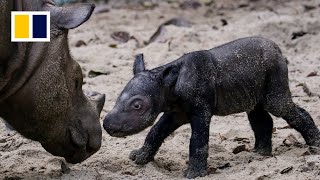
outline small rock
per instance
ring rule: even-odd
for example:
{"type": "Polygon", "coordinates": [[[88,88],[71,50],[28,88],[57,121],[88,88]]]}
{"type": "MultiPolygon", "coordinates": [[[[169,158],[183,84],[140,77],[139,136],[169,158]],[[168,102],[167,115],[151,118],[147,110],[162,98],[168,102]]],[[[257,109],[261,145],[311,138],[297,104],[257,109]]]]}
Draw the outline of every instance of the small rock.
{"type": "Polygon", "coordinates": [[[217,168],[213,167],[209,167],[208,169],[208,173],[211,174],[215,173],[217,170],[217,168]]]}
{"type": "Polygon", "coordinates": [[[223,26],[229,25],[228,24],[227,20],[223,19],[221,19],[222,25],[223,26]]]}
{"type": "Polygon", "coordinates": [[[109,47],[113,48],[117,48],[117,44],[110,44],[109,47]]]}
{"type": "Polygon", "coordinates": [[[257,176],[256,180],[266,180],[271,178],[267,175],[263,175],[258,177],[257,176]]]}
{"type": "Polygon", "coordinates": [[[130,171],[126,171],[121,173],[121,174],[125,175],[134,176],[134,174],[130,171]]]}
{"type": "Polygon", "coordinates": [[[235,141],[247,143],[250,143],[250,140],[248,138],[240,137],[235,137],[234,140],[235,141]]]}
{"type": "Polygon", "coordinates": [[[240,137],[235,137],[234,140],[237,141],[245,141],[250,140],[248,138],[240,137]]]}
{"type": "Polygon", "coordinates": [[[300,172],[307,172],[311,170],[310,168],[304,165],[303,165],[301,166],[300,167],[300,172]]]}
{"type": "Polygon", "coordinates": [[[309,162],[307,163],[308,167],[312,168],[313,170],[318,167],[316,166],[315,162],[309,162]]]}
{"type": "Polygon", "coordinates": [[[180,8],[184,10],[189,9],[199,9],[197,8],[201,7],[201,3],[197,2],[199,1],[191,0],[185,0],[187,1],[183,1],[180,5],[180,8]]]}
{"type": "Polygon", "coordinates": [[[291,39],[293,40],[303,36],[307,34],[308,33],[303,31],[299,31],[297,32],[293,32],[292,35],[291,39]]]}
{"type": "Polygon", "coordinates": [[[142,3],[143,7],[152,9],[157,6],[159,5],[155,3],[154,3],[151,1],[145,1],[142,3]]]}
{"type": "Polygon", "coordinates": [[[44,173],[46,169],[47,168],[43,166],[39,168],[41,169],[37,170],[39,171],[37,172],[44,173]]]}
{"type": "Polygon", "coordinates": [[[219,133],[220,140],[223,141],[227,140],[227,138],[219,133]]]}
{"type": "Polygon", "coordinates": [[[299,166],[300,172],[317,171],[319,170],[319,168],[316,164],[316,162],[307,162],[307,164],[301,165],[299,166]]]}
{"type": "Polygon", "coordinates": [[[291,171],[293,168],[291,165],[290,167],[288,167],[280,171],[280,174],[285,174],[291,171]]]}
{"type": "Polygon", "coordinates": [[[14,176],[8,177],[7,176],[3,179],[6,180],[21,180],[22,178],[18,176],[14,176]]]}
{"type": "Polygon", "coordinates": [[[88,74],[89,79],[90,78],[93,78],[97,76],[104,75],[108,75],[111,73],[109,71],[105,72],[101,72],[92,70],[90,70],[88,74]]]}
{"type": "Polygon", "coordinates": [[[214,144],[210,144],[210,149],[216,153],[222,152],[226,152],[227,151],[222,145],[214,144]]]}
{"type": "Polygon", "coordinates": [[[315,71],[310,73],[306,76],[309,77],[317,76],[317,71],[315,71]]]}
{"type": "Polygon", "coordinates": [[[223,165],[218,167],[218,169],[223,169],[231,167],[230,163],[227,163],[223,165]]]}
{"type": "Polygon", "coordinates": [[[121,31],[117,31],[119,32],[115,32],[111,34],[111,37],[115,40],[119,42],[124,43],[128,42],[130,39],[130,34],[127,32],[121,31]]]}
{"type": "Polygon", "coordinates": [[[105,13],[109,12],[111,10],[107,7],[104,7],[100,8],[96,8],[95,12],[96,14],[105,13]]]}
{"type": "Polygon", "coordinates": [[[215,2],[212,0],[199,0],[201,3],[207,6],[209,6],[215,2]]]}
{"type": "Polygon", "coordinates": [[[305,150],[302,154],[301,152],[301,156],[306,156],[311,155],[310,151],[309,150],[305,150]]]}
{"type": "Polygon", "coordinates": [[[303,84],[305,83],[299,83],[295,86],[298,87],[303,87],[303,84]]]}
{"type": "Polygon", "coordinates": [[[77,41],[78,42],[74,45],[77,47],[86,46],[87,44],[82,40],[81,40],[77,41]]]}
{"type": "Polygon", "coordinates": [[[174,25],[178,27],[191,27],[192,23],[186,19],[181,17],[175,17],[177,18],[173,18],[169,20],[162,24],[165,25],[174,25]]]}
{"type": "Polygon", "coordinates": [[[291,129],[293,128],[289,125],[286,126],[277,128],[280,129],[291,129]]]}
{"type": "Polygon", "coordinates": [[[212,26],[213,31],[214,30],[218,30],[218,27],[216,26],[212,26]]]}
{"type": "Polygon", "coordinates": [[[319,147],[309,146],[308,149],[311,154],[318,155],[320,154],[320,148],[319,147]]]}
{"type": "Polygon", "coordinates": [[[284,145],[289,146],[301,144],[296,138],[293,134],[289,134],[284,140],[283,143],[284,145]]]}
{"type": "Polygon", "coordinates": [[[303,4],[304,8],[305,11],[309,11],[317,8],[315,7],[317,6],[310,5],[304,5],[303,4]]]}
{"type": "Polygon", "coordinates": [[[304,92],[310,97],[315,96],[317,96],[317,94],[316,94],[310,90],[309,85],[308,87],[307,83],[303,83],[303,87],[302,87],[304,92]]]}
{"type": "Polygon", "coordinates": [[[246,146],[243,144],[240,145],[234,148],[232,152],[235,154],[237,154],[243,151],[246,151],[246,146]]]}
{"type": "Polygon", "coordinates": [[[170,25],[174,25],[178,27],[191,27],[192,23],[189,21],[181,17],[176,17],[178,18],[173,18],[165,22],[159,26],[157,30],[150,38],[146,43],[145,41],[145,45],[147,45],[154,42],[165,42],[164,37],[167,31],[165,27],[166,26],[170,25]]]}
{"type": "Polygon", "coordinates": [[[241,4],[237,7],[242,8],[249,7],[249,4],[241,4]]]}

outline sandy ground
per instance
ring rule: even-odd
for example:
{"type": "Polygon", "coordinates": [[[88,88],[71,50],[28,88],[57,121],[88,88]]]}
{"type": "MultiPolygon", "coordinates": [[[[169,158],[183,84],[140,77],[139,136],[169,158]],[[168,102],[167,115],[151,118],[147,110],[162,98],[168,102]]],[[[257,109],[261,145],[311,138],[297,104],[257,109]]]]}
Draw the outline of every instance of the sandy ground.
{"type": "MultiPolygon", "coordinates": [[[[310,113],[318,127],[320,127],[320,48],[320,1],[239,1],[235,3],[231,1],[217,1],[209,6],[203,6],[197,9],[182,10],[177,3],[161,3],[153,9],[146,9],[140,6],[120,6],[107,12],[94,14],[90,20],[80,28],[70,31],[70,42],[72,55],[81,64],[85,78],[84,90],[95,90],[106,94],[106,101],[103,112],[102,117],[111,110],[117,97],[127,82],[132,76],[132,66],[135,54],[144,53],[148,69],[158,66],[176,59],[185,53],[197,50],[208,49],[235,39],[243,37],[257,35],[269,38],[278,43],[289,62],[289,70],[290,86],[294,101],[310,113]],[[141,45],[143,41],[147,41],[156,30],[160,24],[173,17],[183,17],[193,23],[191,27],[166,26],[165,34],[158,41],[146,46],[139,46],[136,40],[132,39],[125,43],[118,42],[111,38],[112,33],[118,31],[126,31],[136,38],[141,45]],[[90,79],[88,74],[90,70],[108,73],[90,79]],[[303,31],[305,35],[292,39],[293,35],[303,31]],[[86,45],[76,47],[79,40],[85,41],[86,45]],[[304,90],[306,86],[311,91],[311,95],[304,90]],[[223,26],[222,19],[227,20],[227,25],[223,26]],[[319,75],[306,77],[313,72],[319,75]]],[[[149,129],[136,135],[125,138],[118,138],[110,137],[104,130],[102,146],[98,152],[83,163],[75,165],[69,165],[71,173],[62,173],[61,168],[61,158],[54,157],[48,153],[37,143],[24,138],[16,133],[6,131],[3,123],[0,123],[0,179],[181,179],[187,166],[189,140],[191,131],[189,125],[182,126],[168,138],[161,147],[154,161],[144,166],[137,166],[127,158],[131,150],[138,148],[142,145],[149,129]]],[[[210,174],[202,179],[320,179],[320,155],[301,145],[290,145],[290,140],[283,142],[289,135],[296,137],[299,142],[305,144],[301,135],[289,128],[284,120],[274,117],[273,150],[274,157],[263,157],[249,151],[253,147],[254,139],[245,113],[222,117],[213,117],[210,128],[209,158],[210,174]],[[234,155],[233,150],[240,145],[245,145],[247,150],[234,155]]],[[[102,9],[106,7],[97,7],[102,9]]]]}

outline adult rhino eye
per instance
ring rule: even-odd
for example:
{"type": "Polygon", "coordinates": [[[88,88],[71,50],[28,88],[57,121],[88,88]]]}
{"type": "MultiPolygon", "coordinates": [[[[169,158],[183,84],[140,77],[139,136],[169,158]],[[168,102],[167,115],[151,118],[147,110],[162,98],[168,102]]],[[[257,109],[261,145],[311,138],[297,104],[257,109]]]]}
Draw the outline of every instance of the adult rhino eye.
{"type": "Polygon", "coordinates": [[[80,89],[81,85],[81,81],[77,80],[75,80],[75,89],[80,89]]]}

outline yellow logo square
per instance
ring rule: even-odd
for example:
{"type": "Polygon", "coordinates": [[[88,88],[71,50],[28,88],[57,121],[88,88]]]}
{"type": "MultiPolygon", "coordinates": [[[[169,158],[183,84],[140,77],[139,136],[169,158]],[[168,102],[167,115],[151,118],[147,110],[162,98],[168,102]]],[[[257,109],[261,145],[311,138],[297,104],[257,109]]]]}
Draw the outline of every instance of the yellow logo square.
{"type": "Polygon", "coordinates": [[[29,15],[15,15],[15,30],[14,35],[15,33],[15,38],[29,38],[29,15]]]}

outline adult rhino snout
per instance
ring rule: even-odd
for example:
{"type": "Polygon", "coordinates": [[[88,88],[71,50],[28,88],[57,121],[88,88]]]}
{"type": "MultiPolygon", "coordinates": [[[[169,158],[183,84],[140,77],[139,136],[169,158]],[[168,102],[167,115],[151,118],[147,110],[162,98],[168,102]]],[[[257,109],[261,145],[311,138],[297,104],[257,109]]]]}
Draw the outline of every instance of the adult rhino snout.
{"type": "Polygon", "coordinates": [[[74,148],[74,153],[70,154],[64,158],[68,161],[67,162],[75,164],[83,161],[92,155],[100,149],[101,145],[101,136],[102,134],[100,125],[95,124],[97,123],[94,123],[90,124],[85,124],[81,126],[75,127],[69,127],[69,131],[71,142],[71,144],[74,148]]]}
{"type": "Polygon", "coordinates": [[[100,114],[103,108],[105,100],[105,95],[95,92],[85,92],[86,97],[83,95],[79,97],[77,102],[72,110],[65,112],[69,112],[68,114],[69,118],[62,119],[68,123],[66,128],[60,128],[65,130],[64,132],[60,131],[53,131],[58,134],[52,135],[53,139],[52,141],[45,141],[41,143],[46,150],[52,154],[57,156],[61,156],[65,158],[67,162],[75,164],[83,161],[92,155],[99,150],[101,146],[102,136],[102,131],[100,121],[100,114]]]}
{"type": "Polygon", "coordinates": [[[103,108],[105,101],[105,95],[95,92],[87,92],[86,95],[89,101],[88,103],[91,104],[91,111],[89,107],[85,108],[81,108],[75,118],[76,120],[75,124],[71,125],[69,128],[69,134],[72,147],[73,145],[74,152],[64,158],[68,161],[67,162],[75,164],[83,161],[92,155],[100,149],[101,145],[102,137],[102,133],[101,126],[99,120],[100,114],[103,108]]]}

